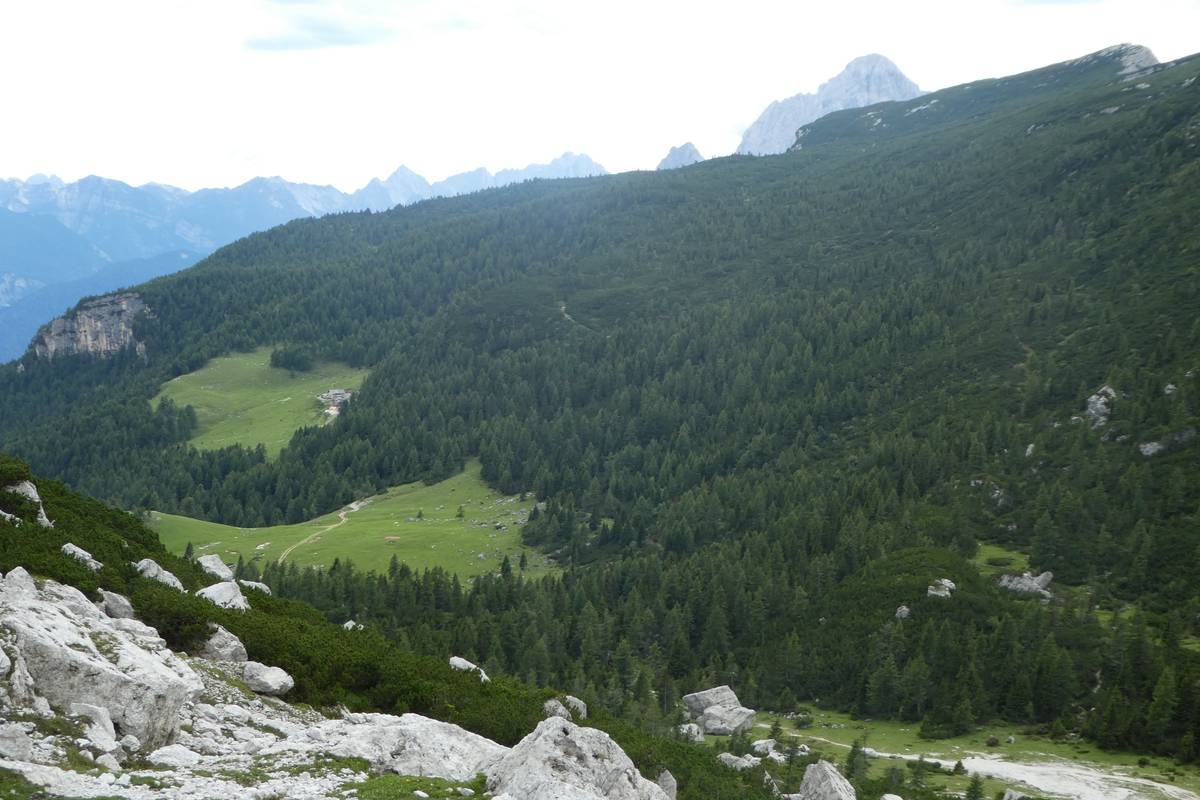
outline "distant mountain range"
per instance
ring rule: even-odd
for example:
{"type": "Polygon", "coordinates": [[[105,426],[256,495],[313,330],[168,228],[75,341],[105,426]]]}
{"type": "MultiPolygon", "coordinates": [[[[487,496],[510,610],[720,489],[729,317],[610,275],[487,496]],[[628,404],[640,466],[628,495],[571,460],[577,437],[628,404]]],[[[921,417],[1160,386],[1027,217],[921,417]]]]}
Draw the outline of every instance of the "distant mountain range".
{"type": "Polygon", "coordinates": [[[820,86],[815,94],[800,94],[771,103],[746,131],[737,150],[739,154],[760,155],[784,153],[795,142],[797,129],[835,111],[866,106],[881,102],[909,100],[923,94],[918,86],[906,77],[893,62],[877,53],[855,58],[836,76],[820,86]]]}
{"type": "Polygon", "coordinates": [[[346,211],[380,211],[434,197],[457,195],[534,179],[548,179],[605,175],[608,171],[586,155],[566,153],[550,162],[492,173],[480,168],[432,184],[403,165],[385,180],[375,179],[349,195],[333,187],[290,182],[278,177],[257,177],[237,187],[204,189],[194,192],[155,183],[134,187],[120,181],[92,176],[67,184],[56,177],[39,175],[26,180],[0,180],[0,362],[19,357],[40,325],[88,295],[107,292],[188,267],[222,245],[297,218],[346,211]]]}

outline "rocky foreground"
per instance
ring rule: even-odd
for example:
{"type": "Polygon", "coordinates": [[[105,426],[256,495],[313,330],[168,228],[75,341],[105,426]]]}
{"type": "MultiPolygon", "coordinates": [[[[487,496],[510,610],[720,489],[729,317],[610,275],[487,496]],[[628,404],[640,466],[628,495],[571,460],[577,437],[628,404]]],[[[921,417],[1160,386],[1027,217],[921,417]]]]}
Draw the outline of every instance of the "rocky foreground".
{"type": "MultiPolygon", "coordinates": [[[[380,773],[441,778],[465,783],[486,775],[486,793],[499,800],[667,800],[668,792],[641,776],[631,760],[607,734],[575,723],[587,710],[574,698],[546,703],[547,718],[514,747],[506,747],[451,724],[415,715],[341,713],[332,718],[277,698],[291,687],[291,678],[277,668],[246,661],[245,650],[233,635],[217,627],[196,657],[172,652],[154,629],[133,618],[128,601],[109,592],[98,605],[71,586],[35,579],[18,567],[0,580],[0,769],[15,772],[54,795],[139,798],[353,798],[353,785],[380,773]]],[[[471,788],[458,787],[460,796],[475,794],[471,788]]]]}

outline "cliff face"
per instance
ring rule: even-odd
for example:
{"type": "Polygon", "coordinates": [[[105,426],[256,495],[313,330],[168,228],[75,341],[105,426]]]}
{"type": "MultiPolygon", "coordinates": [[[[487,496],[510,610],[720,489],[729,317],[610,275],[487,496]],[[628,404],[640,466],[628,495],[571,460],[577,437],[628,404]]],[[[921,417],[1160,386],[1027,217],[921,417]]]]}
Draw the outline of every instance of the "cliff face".
{"type": "Polygon", "coordinates": [[[134,339],[133,320],[142,313],[150,313],[149,308],[136,293],[129,292],[110,295],[85,302],[72,312],[53,320],[39,331],[32,345],[37,358],[51,359],[60,355],[89,354],[106,358],[129,346],[134,346],[141,354],[145,347],[134,339]]]}

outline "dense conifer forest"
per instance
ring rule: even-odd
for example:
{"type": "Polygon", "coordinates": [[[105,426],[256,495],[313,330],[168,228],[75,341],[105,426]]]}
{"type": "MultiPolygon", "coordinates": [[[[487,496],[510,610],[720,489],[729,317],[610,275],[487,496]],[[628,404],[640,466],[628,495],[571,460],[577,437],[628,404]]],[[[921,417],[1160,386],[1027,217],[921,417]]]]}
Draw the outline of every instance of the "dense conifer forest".
{"type": "Polygon", "coordinates": [[[283,595],[308,601],[336,622],[354,616],[419,654],[459,653],[521,680],[584,692],[609,711],[667,727],[680,693],[728,681],[748,703],[782,710],[817,701],[859,714],[909,719],[934,738],[998,718],[1191,761],[1200,757],[1200,531],[1196,428],[1200,414],[1200,60],[1186,60],[1126,81],[1112,52],[1002,80],[976,82],[911,102],[837,113],[802,129],[798,147],[782,157],[729,157],[672,172],[529,184],[395,210],[292,223],[226,247],[196,267],[137,289],[154,312],[136,326],[146,357],[131,350],[111,360],[26,358],[0,369],[0,446],[72,486],[127,508],[154,508],[248,527],[304,520],[396,483],[447,478],[478,454],[487,480],[503,492],[534,491],[544,504],[523,535],[562,564],[562,575],[525,581],[517,564],[468,585],[436,570],[418,575],[399,563],[385,575],[364,575],[345,562],[317,572],[269,566],[263,577],[283,595]],[[162,382],[224,353],[275,343],[287,365],[325,357],[372,370],[335,425],[301,430],[277,459],[240,447],[202,453],[185,445],[197,422],[190,409],[148,404],[162,382]],[[981,543],[1028,555],[1033,569],[1055,572],[1050,603],[1002,591],[977,557],[981,543]],[[925,594],[939,577],[957,584],[949,599],[925,594]]]}

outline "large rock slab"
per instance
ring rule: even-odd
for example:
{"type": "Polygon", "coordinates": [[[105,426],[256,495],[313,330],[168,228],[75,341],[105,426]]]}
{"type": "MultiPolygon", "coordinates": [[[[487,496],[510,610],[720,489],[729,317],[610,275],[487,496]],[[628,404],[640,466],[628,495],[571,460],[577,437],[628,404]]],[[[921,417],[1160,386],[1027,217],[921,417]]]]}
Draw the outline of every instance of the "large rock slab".
{"type": "Polygon", "coordinates": [[[103,564],[92,557],[89,552],[71,543],[67,543],[62,546],[61,551],[63,554],[76,560],[92,571],[98,571],[103,568],[103,564]]]}
{"type": "Polygon", "coordinates": [[[286,671],[278,667],[269,666],[253,661],[246,661],[243,670],[243,679],[249,688],[257,693],[275,696],[284,694],[294,688],[294,680],[286,671]]]}
{"type": "Polygon", "coordinates": [[[99,592],[102,598],[101,605],[103,611],[110,617],[116,619],[130,619],[134,618],[134,610],[129,599],[119,594],[102,589],[99,592]]]}
{"type": "Polygon", "coordinates": [[[450,667],[456,670],[463,671],[474,671],[478,672],[481,682],[489,682],[490,679],[484,670],[468,660],[457,656],[451,656],[448,662],[450,667]]]}
{"type": "Polygon", "coordinates": [[[229,662],[246,662],[248,658],[246,648],[239,638],[223,627],[211,622],[209,626],[213,632],[196,655],[209,660],[229,662]]]}
{"type": "Polygon", "coordinates": [[[755,723],[756,711],[741,706],[730,708],[720,706],[712,706],[705,710],[698,723],[706,733],[714,735],[729,735],[751,729],[755,723]]]}
{"type": "Polygon", "coordinates": [[[837,770],[830,762],[824,760],[808,765],[798,793],[783,796],[789,800],[857,800],[854,788],[837,770]]]}
{"type": "Polygon", "coordinates": [[[222,560],[217,554],[207,554],[196,559],[196,564],[209,575],[216,578],[221,581],[234,581],[234,573],[222,560]]]}
{"type": "Polygon", "coordinates": [[[48,517],[36,486],[31,482],[27,480],[5,487],[0,490],[14,493],[37,504],[38,509],[36,519],[37,523],[40,527],[49,529],[54,527],[53,523],[48,517]]]}
{"type": "Polygon", "coordinates": [[[703,714],[706,709],[716,706],[730,708],[736,708],[742,705],[733,691],[728,685],[722,685],[713,688],[685,695],[682,698],[690,714],[694,718],[703,714]]]}
{"type": "Polygon", "coordinates": [[[366,759],[378,771],[462,781],[470,780],[480,772],[486,772],[508,752],[507,748],[452,724],[434,720],[415,714],[397,716],[382,714],[349,714],[343,719],[325,721],[261,752],[265,755],[281,751],[326,752],[338,757],[366,759]]]}
{"type": "Polygon", "coordinates": [[[250,606],[249,602],[242,593],[239,584],[233,581],[223,581],[196,591],[196,595],[205,599],[221,607],[236,610],[248,610],[250,606]]]}
{"type": "Polygon", "coordinates": [[[16,567],[0,584],[0,627],[11,637],[9,648],[22,671],[21,681],[14,680],[14,695],[34,703],[34,693],[62,711],[77,702],[104,708],[121,735],[132,734],[147,746],[156,747],[171,742],[177,731],[180,709],[202,689],[202,683],[187,665],[155,640],[123,630],[76,589],[49,580],[39,589],[24,569],[16,567]]]}
{"type": "Polygon", "coordinates": [[[151,559],[146,558],[133,565],[142,576],[155,580],[181,592],[186,591],[178,578],[151,559]]]}
{"type": "Polygon", "coordinates": [[[1048,589],[1053,577],[1053,572],[1046,571],[1035,577],[1029,571],[1019,575],[1008,574],[1000,576],[999,585],[1008,590],[1020,594],[1036,595],[1047,598],[1052,596],[1048,589]]]}
{"type": "Polygon", "coordinates": [[[592,728],[581,727],[561,718],[550,718],[543,721],[488,771],[487,789],[495,796],[503,794],[523,800],[666,800],[667,795],[657,784],[643,778],[627,755],[606,733],[592,728]]]}

